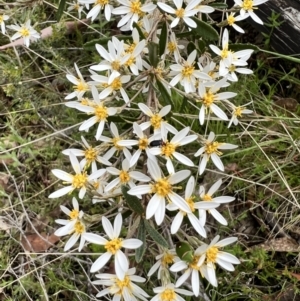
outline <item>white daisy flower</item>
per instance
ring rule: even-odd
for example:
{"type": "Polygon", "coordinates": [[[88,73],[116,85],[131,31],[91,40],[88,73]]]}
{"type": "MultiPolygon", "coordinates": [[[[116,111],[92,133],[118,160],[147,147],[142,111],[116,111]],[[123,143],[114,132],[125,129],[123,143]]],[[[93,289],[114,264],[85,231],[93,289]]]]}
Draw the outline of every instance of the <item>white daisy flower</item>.
{"type": "Polygon", "coordinates": [[[102,133],[108,116],[112,116],[117,113],[117,109],[112,107],[106,107],[103,102],[100,101],[97,89],[94,85],[91,88],[93,98],[93,102],[89,102],[86,106],[79,102],[67,102],[65,105],[69,107],[75,108],[80,111],[94,116],[83,122],[79,128],[80,131],[86,131],[95,124],[99,123],[95,137],[98,141],[102,133]]]}
{"type": "Polygon", "coordinates": [[[176,37],[174,32],[171,32],[169,39],[169,41],[167,44],[166,48],[166,52],[164,53],[174,55],[175,60],[178,64],[181,58],[180,51],[181,50],[185,49],[185,46],[183,45],[178,45],[176,37]]]}
{"type": "Polygon", "coordinates": [[[150,301],[184,301],[184,299],[179,295],[177,294],[181,294],[187,296],[193,296],[193,292],[188,291],[188,290],[176,288],[173,283],[169,283],[164,286],[154,288],[153,290],[157,295],[153,297],[150,301]]]}
{"type": "Polygon", "coordinates": [[[102,45],[96,44],[96,49],[101,57],[105,59],[98,64],[99,65],[94,65],[90,67],[93,70],[97,71],[101,71],[110,70],[112,78],[114,78],[120,75],[120,71],[122,67],[123,67],[130,57],[130,55],[124,55],[125,50],[124,47],[124,41],[119,41],[116,37],[112,36],[112,41],[108,41],[108,52],[102,45]]]}
{"type": "Polygon", "coordinates": [[[237,68],[236,65],[232,64],[227,68],[226,67],[226,72],[228,72],[225,76],[227,80],[234,82],[237,82],[238,80],[238,76],[237,78],[236,72],[242,74],[253,74],[253,71],[251,69],[243,68],[237,68]]]}
{"type": "Polygon", "coordinates": [[[110,124],[110,130],[113,137],[114,138],[110,138],[105,136],[101,136],[100,135],[99,140],[107,143],[112,145],[112,147],[105,153],[103,157],[108,160],[117,152],[122,151],[124,154],[126,159],[130,162],[131,158],[131,154],[128,149],[131,149],[131,146],[122,146],[120,143],[121,140],[123,142],[127,140],[123,140],[119,135],[118,129],[116,125],[112,122],[110,124]]]}
{"type": "Polygon", "coordinates": [[[209,45],[209,46],[214,53],[221,57],[219,68],[219,72],[221,73],[225,68],[231,65],[232,59],[233,51],[229,50],[229,36],[228,31],[225,27],[222,38],[222,50],[217,47],[218,46],[213,45],[209,45]]]}
{"type": "MultiPolygon", "coordinates": [[[[191,212],[187,212],[183,210],[179,210],[179,211],[173,220],[171,227],[171,233],[173,234],[177,233],[177,232],[180,227],[185,216],[187,216],[190,222],[193,227],[201,236],[206,237],[206,232],[203,226],[204,226],[194,214],[195,210],[204,210],[204,211],[218,207],[220,205],[216,202],[194,202],[195,196],[192,196],[195,186],[195,181],[194,177],[190,177],[190,178],[186,186],[185,193],[185,200],[188,204],[190,208],[191,212]]],[[[167,205],[167,209],[172,211],[174,210],[178,210],[178,207],[172,203],[167,205]]]]}
{"type": "Polygon", "coordinates": [[[91,18],[92,21],[94,21],[101,11],[103,8],[104,10],[104,14],[107,21],[110,21],[112,12],[113,6],[109,4],[109,0],[81,0],[78,2],[86,4],[93,4],[93,8],[91,9],[87,15],[87,18],[91,18]]]}
{"type": "Polygon", "coordinates": [[[6,31],[5,26],[5,21],[7,21],[10,17],[7,15],[3,14],[1,15],[0,16],[0,22],[2,34],[5,34],[6,31]]]}
{"type": "Polygon", "coordinates": [[[74,246],[74,245],[78,240],[80,236],[80,243],[78,249],[79,253],[84,246],[85,240],[83,237],[83,233],[85,233],[85,226],[82,220],[82,218],[84,214],[82,210],[79,211],[79,205],[77,200],[73,196],[72,202],[73,208],[74,209],[70,210],[66,207],[62,205],[60,207],[63,212],[68,215],[70,219],[69,220],[59,219],[55,220],[55,222],[63,226],[55,231],[54,235],[59,236],[72,235],[69,239],[65,245],[64,250],[65,251],[67,251],[74,246]]]}
{"type": "Polygon", "coordinates": [[[256,23],[261,24],[263,25],[263,21],[253,12],[258,8],[256,6],[264,3],[268,1],[269,0],[234,0],[235,4],[239,7],[241,8],[240,11],[240,15],[242,16],[246,15],[251,17],[256,23]]]}
{"type": "Polygon", "coordinates": [[[148,273],[147,276],[149,277],[155,273],[158,269],[157,277],[160,281],[161,278],[162,272],[164,270],[169,270],[169,265],[170,265],[180,260],[176,253],[175,249],[171,249],[171,250],[164,249],[163,252],[155,257],[157,261],[151,268],[148,273]]]}
{"type": "Polygon", "coordinates": [[[130,268],[126,273],[124,279],[120,279],[117,275],[111,274],[99,274],[95,275],[99,280],[91,282],[96,285],[102,285],[107,287],[98,293],[95,297],[99,298],[109,294],[114,296],[112,300],[117,301],[123,300],[128,301],[135,301],[140,300],[147,301],[149,296],[148,294],[137,285],[133,282],[143,283],[146,279],[136,275],[134,275],[136,272],[136,268],[130,268]]]}
{"type": "Polygon", "coordinates": [[[85,150],[72,148],[70,149],[63,150],[62,153],[69,156],[71,151],[76,157],[84,157],[80,162],[81,167],[82,169],[86,169],[90,167],[91,165],[92,169],[92,173],[97,171],[97,162],[109,166],[113,164],[106,159],[98,155],[99,151],[95,148],[89,145],[85,138],[81,136],[82,143],[85,150]]]}
{"type": "Polygon", "coordinates": [[[160,8],[170,14],[176,15],[176,17],[172,22],[170,26],[172,28],[178,25],[178,24],[181,18],[188,26],[192,28],[197,28],[197,24],[189,17],[193,16],[199,11],[197,7],[202,0],[191,0],[184,8],[183,5],[184,4],[183,0],[174,0],[174,3],[176,7],[176,9],[173,8],[165,3],[159,2],[157,4],[160,8]]]}
{"type": "Polygon", "coordinates": [[[237,31],[241,33],[245,33],[243,29],[235,23],[235,22],[243,20],[247,18],[247,15],[241,16],[243,15],[236,16],[235,18],[235,12],[231,12],[230,15],[226,12],[226,19],[229,26],[231,26],[237,31]]]}
{"type": "Polygon", "coordinates": [[[199,247],[196,251],[202,254],[199,259],[199,263],[201,266],[201,273],[213,286],[217,287],[218,283],[216,277],[216,264],[217,264],[227,271],[234,271],[234,267],[233,264],[241,264],[237,257],[229,253],[218,250],[221,248],[237,241],[237,237],[230,237],[219,241],[220,237],[218,234],[212,241],[209,245],[205,244],[199,247]]]}
{"type": "Polygon", "coordinates": [[[204,146],[199,149],[195,154],[196,157],[201,155],[200,161],[199,164],[199,174],[201,175],[204,171],[209,160],[211,158],[214,164],[219,170],[224,171],[224,166],[220,158],[222,154],[219,150],[235,149],[239,146],[227,143],[220,143],[216,141],[214,141],[215,137],[215,134],[211,131],[206,141],[204,146]]]}
{"type": "Polygon", "coordinates": [[[246,106],[247,104],[243,106],[236,106],[232,104],[231,103],[232,111],[232,116],[229,122],[228,129],[232,124],[232,123],[236,126],[237,126],[239,122],[239,117],[240,119],[243,115],[252,114],[253,112],[253,111],[246,108],[246,106]]]}
{"type": "Polygon", "coordinates": [[[73,1],[72,3],[68,3],[69,5],[67,9],[68,12],[70,12],[74,10],[77,11],[78,15],[78,18],[81,19],[81,14],[84,8],[84,6],[81,6],[79,2],[77,1],[73,1]]]}
{"type": "Polygon", "coordinates": [[[126,273],[129,268],[129,263],[127,258],[120,248],[133,249],[137,249],[142,245],[142,241],[138,239],[125,239],[119,238],[121,232],[122,224],[122,216],[119,212],[114,221],[114,227],[110,222],[105,216],[102,216],[102,223],[104,230],[109,238],[109,240],[99,235],[91,233],[85,233],[84,238],[88,241],[95,244],[103,245],[106,250],[106,252],[99,257],[93,264],[91,268],[91,272],[93,273],[99,270],[109,261],[113,255],[115,259],[115,270],[117,275],[119,279],[124,280],[126,273]]]}
{"type": "Polygon", "coordinates": [[[146,213],[146,219],[150,219],[154,214],[157,225],[160,225],[163,221],[165,215],[166,201],[170,201],[174,203],[177,207],[186,212],[191,212],[190,208],[186,201],[174,191],[175,187],[172,186],[182,181],[188,177],[192,173],[188,170],[183,170],[165,177],[163,177],[160,169],[157,162],[152,160],[148,160],[147,163],[148,170],[151,176],[154,180],[154,184],[141,185],[131,188],[128,192],[128,194],[135,195],[154,194],[150,200],[147,206],[146,213]]]}
{"type": "Polygon", "coordinates": [[[149,145],[155,138],[155,136],[149,138],[144,134],[142,129],[140,125],[134,121],[133,126],[133,132],[137,135],[139,139],[137,140],[120,140],[119,143],[120,146],[129,146],[138,145],[138,149],[132,156],[129,163],[129,167],[131,167],[135,165],[143,151],[145,151],[147,155],[147,157],[155,161],[155,157],[150,153],[149,145]]]}
{"type": "Polygon", "coordinates": [[[175,172],[173,164],[171,159],[175,158],[176,159],[183,164],[189,166],[194,166],[194,164],[189,158],[182,154],[176,151],[179,146],[182,146],[192,142],[196,140],[197,139],[197,135],[191,135],[187,136],[188,132],[190,131],[190,127],[186,127],[176,134],[175,135],[171,140],[172,141],[164,140],[162,146],[160,147],[154,147],[150,149],[150,153],[155,156],[159,155],[164,157],[167,161],[166,165],[169,173],[171,174],[175,172]]]}
{"type": "MultiPolygon", "coordinates": [[[[212,197],[212,196],[220,187],[222,183],[221,179],[215,183],[211,186],[207,193],[205,193],[205,190],[204,186],[200,186],[199,191],[200,198],[202,199],[203,203],[207,202],[209,203],[213,202],[218,204],[222,204],[231,202],[235,200],[235,198],[234,197],[226,196],[212,197]]],[[[227,225],[228,224],[225,218],[215,209],[214,208],[210,209],[199,208],[199,220],[202,226],[204,226],[206,222],[206,212],[210,213],[217,221],[223,225],[227,225]]]]}
{"type": "Polygon", "coordinates": [[[196,90],[195,86],[196,84],[196,79],[201,79],[209,81],[211,80],[211,77],[205,73],[198,70],[194,67],[197,51],[195,50],[188,56],[187,61],[181,60],[184,61],[180,64],[176,64],[170,65],[171,73],[170,71],[170,76],[174,76],[170,83],[171,86],[175,86],[179,81],[184,88],[186,93],[195,92],[196,90]]]}
{"type": "Polygon", "coordinates": [[[119,185],[129,185],[131,188],[136,186],[134,182],[135,181],[145,182],[149,182],[151,179],[147,176],[140,172],[136,171],[129,171],[130,165],[129,167],[129,162],[126,158],[122,163],[122,170],[118,170],[117,168],[113,167],[109,167],[106,169],[108,173],[119,177],[113,180],[106,186],[104,191],[107,192],[119,185]]]}
{"type": "Polygon", "coordinates": [[[120,15],[124,15],[120,21],[119,22],[117,26],[120,27],[128,23],[130,24],[130,28],[132,31],[133,27],[133,22],[137,23],[140,18],[144,16],[145,13],[151,13],[156,7],[156,5],[151,2],[144,4],[141,1],[137,0],[117,0],[123,5],[119,7],[118,7],[113,10],[113,14],[120,15]]]}
{"type": "Polygon", "coordinates": [[[150,118],[150,120],[141,124],[140,126],[143,131],[152,126],[154,130],[154,135],[162,134],[161,135],[161,139],[165,140],[167,137],[167,133],[170,132],[174,134],[178,132],[176,129],[163,119],[163,117],[167,115],[170,111],[171,109],[171,105],[168,105],[164,107],[157,113],[153,113],[151,109],[144,104],[142,103],[138,103],[138,105],[141,111],[150,118]]]}
{"type": "Polygon", "coordinates": [[[103,85],[104,87],[103,91],[99,94],[99,98],[100,100],[104,99],[113,93],[114,95],[119,90],[125,103],[129,103],[129,99],[127,94],[123,87],[123,84],[128,83],[130,80],[131,76],[129,75],[117,76],[117,74],[114,75],[116,76],[112,76],[108,77],[100,75],[95,75],[91,75],[91,77],[94,81],[103,85]]]}
{"type": "Polygon", "coordinates": [[[198,84],[198,94],[201,97],[195,100],[202,103],[199,113],[199,121],[202,126],[205,120],[205,116],[212,112],[218,117],[222,120],[228,121],[228,117],[225,113],[217,104],[219,101],[234,97],[238,94],[237,93],[231,92],[227,92],[217,93],[220,89],[222,87],[226,84],[226,78],[224,78],[219,81],[214,83],[211,87],[207,87],[203,84],[198,84]]]}
{"type": "Polygon", "coordinates": [[[89,86],[88,83],[86,83],[76,63],[74,63],[74,65],[78,78],[71,74],[67,74],[66,76],[67,78],[74,86],[73,85],[74,92],[71,93],[66,96],[65,99],[68,100],[76,97],[80,99],[85,93],[85,92],[89,90],[89,86]]]}
{"type": "Polygon", "coordinates": [[[70,152],[69,156],[74,172],[75,170],[75,175],[70,174],[64,171],[57,169],[52,170],[52,173],[58,178],[64,181],[64,184],[71,184],[52,193],[47,197],[51,198],[55,198],[60,197],[69,193],[76,189],[79,189],[79,198],[82,199],[86,193],[87,187],[89,182],[102,176],[106,171],[105,169],[100,169],[88,176],[86,171],[81,167],[78,160],[74,154],[70,152]]]}
{"type": "Polygon", "coordinates": [[[25,44],[28,48],[30,44],[30,41],[35,41],[40,38],[40,34],[30,25],[32,21],[28,20],[23,24],[21,26],[19,25],[10,25],[6,27],[13,30],[17,32],[11,37],[11,40],[15,40],[21,38],[23,38],[24,46],[25,44]]]}

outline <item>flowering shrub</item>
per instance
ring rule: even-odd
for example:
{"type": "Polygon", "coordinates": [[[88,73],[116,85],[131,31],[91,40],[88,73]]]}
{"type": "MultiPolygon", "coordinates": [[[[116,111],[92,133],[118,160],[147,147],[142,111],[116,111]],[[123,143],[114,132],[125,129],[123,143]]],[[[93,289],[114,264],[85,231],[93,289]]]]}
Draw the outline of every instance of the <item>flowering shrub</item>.
{"type": "MultiPolygon", "coordinates": [[[[83,77],[79,67],[75,64],[76,74],[66,74],[67,78],[73,85],[73,90],[65,96],[65,105],[86,114],[86,118],[79,128],[82,138],[81,148],[66,149],[62,152],[69,157],[73,170],[69,173],[60,169],[52,170],[53,175],[66,185],[51,193],[48,198],[58,198],[72,194],[73,210],[61,205],[62,211],[69,216],[68,220],[56,220],[62,227],[55,232],[56,236],[69,236],[64,248],[65,252],[74,247],[80,238],[79,252],[90,243],[102,246],[102,255],[91,265],[91,272],[99,279],[93,282],[102,289],[97,296],[112,295],[114,300],[149,300],[150,296],[140,286],[146,279],[135,274],[145,257],[150,261],[157,260],[144,277],[156,277],[161,285],[153,289],[154,295],[151,300],[184,300],[180,295],[199,296],[200,281],[205,278],[211,285],[218,287],[216,264],[228,271],[234,271],[234,265],[241,262],[233,255],[220,249],[235,242],[238,238],[230,237],[219,240],[223,233],[216,233],[216,237],[207,241],[206,218],[209,213],[221,224],[227,225],[226,219],[217,209],[222,204],[234,201],[232,196],[215,196],[223,182],[219,178],[208,190],[198,183],[198,179],[206,170],[208,166],[214,166],[226,176],[224,165],[221,159],[223,150],[235,150],[238,146],[226,142],[224,138],[209,130],[211,121],[219,120],[229,126],[237,126],[242,115],[253,113],[245,106],[234,105],[235,93],[229,91],[231,82],[237,82],[239,74],[252,74],[251,70],[245,67],[253,49],[232,50],[227,26],[243,34],[243,29],[235,23],[250,17],[258,23],[263,23],[255,13],[259,5],[268,0],[235,0],[235,6],[228,9],[225,4],[213,1],[193,0],[189,1],[177,0],[158,3],[123,0],[117,2],[86,0],[80,0],[69,5],[68,12],[77,10],[79,18],[85,12],[92,22],[98,19],[110,21],[114,15],[121,30],[131,31],[131,36],[125,37],[113,36],[105,45],[96,44],[100,63],[91,62],[90,80],[83,77]],[[187,105],[197,111],[201,132],[194,131],[192,121],[186,118],[176,123],[172,117],[176,113],[180,115],[187,105]],[[92,206],[99,206],[103,214],[92,226],[79,204],[84,199],[89,200],[92,206]],[[211,14],[216,10],[227,12],[219,34],[211,24],[211,14]],[[110,275],[101,272],[112,261],[115,273],[110,275]],[[88,141],[88,133],[93,133],[95,141],[88,141]],[[182,102],[181,109],[176,111],[176,102],[182,102]],[[152,252],[145,252],[150,245],[152,252]],[[192,286],[185,286],[188,281],[192,286]]],[[[2,34],[8,30],[16,31],[11,40],[23,37],[25,46],[29,47],[32,39],[41,37],[28,20],[23,26],[15,25],[4,26],[10,17],[4,14],[0,19],[2,34]]]]}

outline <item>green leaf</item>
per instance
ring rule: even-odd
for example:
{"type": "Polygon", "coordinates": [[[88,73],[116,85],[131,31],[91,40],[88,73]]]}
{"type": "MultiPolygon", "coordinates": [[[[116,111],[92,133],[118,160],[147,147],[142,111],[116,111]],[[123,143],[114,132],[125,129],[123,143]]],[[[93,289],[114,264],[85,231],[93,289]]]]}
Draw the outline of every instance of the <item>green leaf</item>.
{"type": "Polygon", "coordinates": [[[252,44],[230,44],[229,46],[230,50],[232,50],[236,52],[237,51],[248,49],[252,49],[256,51],[260,49],[256,46],[252,44]]]}
{"type": "Polygon", "coordinates": [[[271,54],[280,58],[284,58],[284,59],[292,61],[298,63],[300,63],[300,59],[289,55],[285,55],[278,53],[265,50],[258,48],[258,50],[263,52],[266,53],[271,54]]]}
{"type": "Polygon", "coordinates": [[[169,246],[167,242],[161,234],[155,229],[151,226],[147,220],[144,220],[144,223],[146,230],[149,234],[152,239],[157,243],[166,248],[169,248],[169,246]]]}
{"type": "Polygon", "coordinates": [[[227,9],[228,5],[225,3],[221,3],[215,2],[217,3],[211,3],[208,5],[214,8],[223,9],[227,9]]]}
{"type": "Polygon", "coordinates": [[[144,223],[142,218],[139,226],[137,235],[137,239],[139,239],[143,242],[142,246],[137,249],[136,250],[135,255],[135,259],[137,263],[140,263],[143,258],[144,254],[146,250],[146,231],[144,223]]]}
{"type": "Polygon", "coordinates": [[[191,32],[193,31],[189,31],[185,32],[179,33],[176,34],[176,38],[186,38],[194,33],[191,32]]]}
{"type": "Polygon", "coordinates": [[[186,242],[179,242],[176,246],[176,253],[180,259],[181,259],[190,263],[193,261],[193,255],[194,251],[192,247],[186,242]]]}
{"type": "Polygon", "coordinates": [[[160,56],[164,54],[167,42],[167,37],[168,39],[167,32],[167,23],[165,22],[162,27],[160,36],[159,45],[159,54],[160,56]]]}
{"type": "Polygon", "coordinates": [[[66,0],[61,0],[59,4],[59,6],[56,14],[56,18],[58,22],[59,22],[63,14],[66,3],[66,0]]]}
{"type": "Polygon", "coordinates": [[[187,51],[188,55],[194,51],[195,49],[196,51],[196,47],[194,43],[193,42],[189,42],[187,46],[187,51]]]}
{"type": "Polygon", "coordinates": [[[135,196],[130,195],[127,193],[130,188],[126,187],[127,186],[122,186],[121,189],[125,199],[127,203],[127,204],[131,210],[141,215],[145,212],[144,211],[142,204],[141,206],[141,200],[140,200],[135,196]]]}
{"type": "Polygon", "coordinates": [[[202,21],[195,17],[191,17],[193,21],[197,24],[197,27],[192,29],[191,31],[195,34],[206,40],[213,41],[217,41],[219,38],[218,32],[210,25],[209,24],[202,21]]]}
{"type": "Polygon", "coordinates": [[[158,44],[153,42],[149,42],[148,44],[149,54],[149,59],[151,66],[153,66],[155,68],[157,67],[159,59],[158,56],[158,49],[159,45],[158,44]]]}
{"type": "Polygon", "coordinates": [[[172,98],[171,100],[171,96],[168,92],[164,85],[157,79],[157,81],[156,79],[158,89],[160,92],[163,99],[169,104],[173,105],[172,98]]]}
{"type": "Polygon", "coordinates": [[[136,22],[133,22],[133,28],[136,28],[138,31],[140,38],[140,40],[145,39],[147,38],[145,37],[143,32],[136,22]]]}

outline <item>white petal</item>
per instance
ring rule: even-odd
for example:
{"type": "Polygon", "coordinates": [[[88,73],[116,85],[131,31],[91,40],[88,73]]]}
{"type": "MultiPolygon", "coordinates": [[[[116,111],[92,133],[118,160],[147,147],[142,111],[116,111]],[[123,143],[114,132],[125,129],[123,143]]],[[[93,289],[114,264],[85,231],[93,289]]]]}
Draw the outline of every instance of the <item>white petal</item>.
{"type": "Polygon", "coordinates": [[[111,253],[107,252],[103,254],[93,263],[93,264],[90,271],[92,273],[96,272],[102,268],[110,259],[112,255],[111,253]]]}
{"type": "Polygon", "coordinates": [[[177,233],[177,232],[181,225],[182,224],[183,216],[182,212],[178,212],[173,221],[171,227],[171,234],[173,234],[177,233]]]}
{"type": "Polygon", "coordinates": [[[126,239],[122,241],[122,246],[125,248],[132,249],[136,249],[140,247],[143,243],[141,240],[137,239],[126,239]]]}
{"type": "Polygon", "coordinates": [[[117,237],[114,236],[114,230],[111,223],[110,222],[105,216],[102,216],[102,224],[105,231],[109,238],[112,240],[117,237]]]}
{"type": "Polygon", "coordinates": [[[126,273],[129,267],[128,259],[127,258],[124,253],[120,250],[118,250],[115,255],[115,267],[116,273],[119,279],[123,280],[126,273]]]}
{"type": "Polygon", "coordinates": [[[114,236],[115,238],[119,237],[121,231],[122,225],[122,215],[119,213],[116,217],[114,221],[114,228],[113,233],[114,231],[114,236]]]}

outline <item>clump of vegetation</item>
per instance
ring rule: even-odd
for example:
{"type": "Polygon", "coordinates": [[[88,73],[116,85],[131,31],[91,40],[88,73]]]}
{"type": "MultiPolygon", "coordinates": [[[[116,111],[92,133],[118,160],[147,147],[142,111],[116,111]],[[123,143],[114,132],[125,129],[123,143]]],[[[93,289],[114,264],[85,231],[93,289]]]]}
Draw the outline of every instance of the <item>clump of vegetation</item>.
{"type": "Polygon", "coordinates": [[[0,140],[0,169],[1,214],[0,218],[1,270],[0,296],[7,300],[125,300],[279,300],[283,298],[298,299],[298,230],[299,144],[297,88],[282,92],[285,86],[297,86],[299,71],[290,67],[296,58],[274,53],[270,47],[273,29],[281,24],[273,13],[266,25],[272,29],[261,45],[246,34],[254,29],[246,23],[248,18],[263,25],[257,13],[265,0],[235,0],[234,6],[218,1],[174,1],[163,2],[117,1],[107,2],[80,0],[71,3],[30,1],[1,4],[1,90],[0,117],[2,134],[0,140]],[[275,55],[279,58],[270,62],[269,58],[275,55]],[[238,43],[242,34],[244,44],[238,43]]]}

